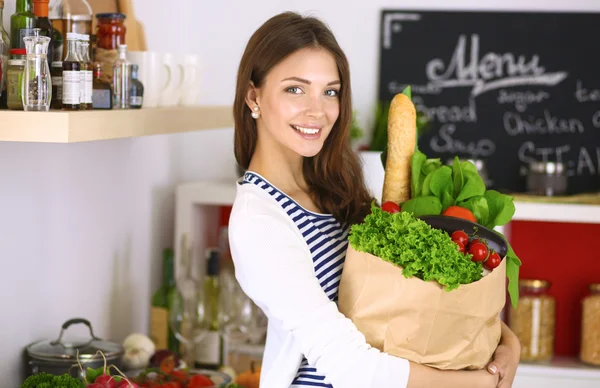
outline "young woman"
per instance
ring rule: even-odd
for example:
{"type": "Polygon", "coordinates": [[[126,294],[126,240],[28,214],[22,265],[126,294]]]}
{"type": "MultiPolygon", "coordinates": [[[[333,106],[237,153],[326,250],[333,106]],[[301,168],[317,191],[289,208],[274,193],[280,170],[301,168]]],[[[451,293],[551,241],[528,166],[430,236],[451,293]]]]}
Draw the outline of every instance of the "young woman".
{"type": "Polygon", "coordinates": [[[235,156],[240,166],[247,170],[237,187],[237,193],[230,220],[230,243],[238,280],[245,291],[269,318],[267,339],[261,376],[261,388],[282,388],[306,386],[345,388],[390,387],[510,387],[518,364],[519,345],[513,333],[504,326],[502,341],[495,355],[494,365],[486,371],[441,371],[416,364],[381,352],[367,344],[363,335],[337,309],[337,292],[345,255],[349,226],[362,220],[367,213],[372,199],[365,186],[359,161],[348,141],[352,112],[349,63],[330,30],[320,20],[291,13],[283,13],[270,19],[253,34],[243,55],[239,69],[234,107],[235,129],[235,156]]]}

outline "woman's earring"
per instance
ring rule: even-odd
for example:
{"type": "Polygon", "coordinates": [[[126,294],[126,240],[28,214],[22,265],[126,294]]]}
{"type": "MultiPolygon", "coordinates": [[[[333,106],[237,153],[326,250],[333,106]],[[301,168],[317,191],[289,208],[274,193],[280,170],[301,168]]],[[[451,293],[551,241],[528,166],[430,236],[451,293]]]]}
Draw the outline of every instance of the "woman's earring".
{"type": "Polygon", "coordinates": [[[254,110],[251,114],[252,118],[257,119],[260,117],[260,113],[258,112],[259,108],[260,107],[256,106],[252,109],[254,110]]]}

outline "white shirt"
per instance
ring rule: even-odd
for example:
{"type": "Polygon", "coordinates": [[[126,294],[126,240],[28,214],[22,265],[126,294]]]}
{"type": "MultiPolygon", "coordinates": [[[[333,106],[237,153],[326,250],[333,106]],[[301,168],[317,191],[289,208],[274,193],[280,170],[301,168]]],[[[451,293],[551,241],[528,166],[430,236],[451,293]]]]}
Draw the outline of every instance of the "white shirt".
{"type": "Polygon", "coordinates": [[[261,388],[289,388],[303,357],[336,388],[356,388],[377,387],[404,388],[407,384],[409,372],[409,361],[383,353],[367,344],[365,338],[350,320],[338,311],[337,305],[328,298],[316,278],[310,251],[301,233],[294,222],[270,194],[253,184],[239,185],[230,218],[229,231],[231,251],[236,271],[236,276],[243,290],[262,309],[269,319],[266,344],[261,372],[261,388]]]}

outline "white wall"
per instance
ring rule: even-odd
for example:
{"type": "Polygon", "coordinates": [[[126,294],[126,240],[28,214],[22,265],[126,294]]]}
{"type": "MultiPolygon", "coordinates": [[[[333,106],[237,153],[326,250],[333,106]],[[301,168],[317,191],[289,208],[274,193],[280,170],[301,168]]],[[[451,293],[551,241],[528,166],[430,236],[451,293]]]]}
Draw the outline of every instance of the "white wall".
{"type": "MultiPolygon", "coordinates": [[[[92,321],[97,335],[119,341],[129,332],[147,330],[150,295],[159,282],[161,249],[173,242],[173,187],[180,182],[234,176],[231,130],[68,145],[0,143],[0,313],[0,388],[19,386],[21,365],[20,352],[30,341],[57,336],[63,320],[82,315],[92,321]]],[[[447,2],[439,0],[403,1],[274,1],[214,1],[178,0],[167,3],[163,0],[135,0],[137,16],[145,26],[150,50],[199,53],[204,57],[206,74],[202,102],[209,104],[231,104],[236,70],[242,50],[252,32],[271,15],[286,9],[310,12],[328,21],[350,59],[355,103],[362,124],[370,121],[376,95],[379,8],[425,8],[448,7],[447,2]]],[[[453,1],[453,8],[586,10],[600,10],[600,3],[594,0],[499,0],[491,1],[453,1]]],[[[4,21],[8,30],[10,16],[14,11],[14,0],[7,0],[4,21]]],[[[72,331],[78,334],[86,332],[78,327],[72,331]]]]}

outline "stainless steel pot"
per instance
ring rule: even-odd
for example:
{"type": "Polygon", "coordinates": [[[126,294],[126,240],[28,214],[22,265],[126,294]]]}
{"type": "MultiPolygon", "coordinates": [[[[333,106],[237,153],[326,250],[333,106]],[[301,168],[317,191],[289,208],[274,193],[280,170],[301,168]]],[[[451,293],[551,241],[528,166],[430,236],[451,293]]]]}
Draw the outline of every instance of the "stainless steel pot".
{"type": "Polygon", "coordinates": [[[82,376],[78,361],[80,362],[84,370],[88,367],[97,368],[104,365],[104,360],[98,351],[101,351],[106,359],[107,365],[114,365],[121,369],[121,358],[124,353],[124,349],[120,344],[103,340],[95,336],[90,322],[82,318],[75,318],[67,321],[63,324],[57,340],[43,340],[28,345],[26,349],[27,362],[26,369],[26,376],[44,372],[56,375],[68,373],[74,377],[82,376]],[[66,342],[63,338],[64,331],[71,325],[81,323],[87,325],[89,329],[91,338],[83,341],[66,342]]]}

